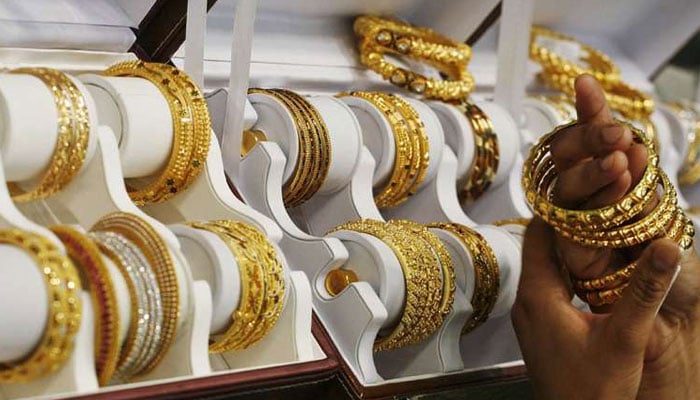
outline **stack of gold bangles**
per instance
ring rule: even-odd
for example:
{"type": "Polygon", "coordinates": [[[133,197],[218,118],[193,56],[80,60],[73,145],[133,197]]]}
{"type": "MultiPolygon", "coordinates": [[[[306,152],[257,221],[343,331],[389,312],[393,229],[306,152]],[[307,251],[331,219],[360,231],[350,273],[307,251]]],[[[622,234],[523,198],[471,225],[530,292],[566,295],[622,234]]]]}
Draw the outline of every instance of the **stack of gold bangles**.
{"type": "Polygon", "coordinates": [[[375,193],[375,201],[378,207],[383,208],[398,206],[407,200],[409,196],[413,195],[423,181],[428,168],[429,160],[429,141],[422,122],[414,108],[406,101],[395,95],[378,92],[359,92],[339,93],[340,97],[351,96],[360,98],[369,102],[383,113],[390,125],[394,139],[395,153],[393,171],[386,185],[375,193]]]}
{"type": "MultiPolygon", "coordinates": [[[[692,246],[694,234],[693,224],[678,206],[675,189],[658,165],[659,159],[652,143],[645,133],[627,123],[635,137],[636,141],[645,145],[649,155],[649,163],[639,183],[626,195],[616,203],[598,209],[582,210],[565,209],[552,204],[552,196],[557,177],[557,172],[550,151],[550,145],[560,131],[577,122],[560,126],[541,138],[537,145],[532,148],[523,168],[522,182],[527,201],[535,213],[555,229],[560,235],[584,246],[603,248],[625,248],[641,245],[659,237],[668,236],[677,242],[685,250],[692,246]],[[657,192],[659,185],[662,191],[661,197],[657,202],[657,192]],[[648,208],[653,208],[647,215],[641,215],[648,208]]],[[[573,278],[574,288],[579,296],[593,306],[613,303],[619,298],[634,268],[633,264],[608,276],[587,280],[573,278]]]]}
{"type": "MultiPolygon", "coordinates": [[[[266,89],[252,88],[248,92],[271,96],[283,104],[293,116],[294,123],[298,139],[299,149],[295,167],[291,177],[283,189],[284,206],[291,207],[299,206],[312,197],[321,187],[327,176],[331,160],[331,146],[329,133],[324,121],[313,105],[303,97],[291,91],[282,89],[266,89]]],[[[264,139],[264,134],[260,131],[245,131],[244,136],[244,143],[249,141],[256,142],[264,139]]]]}
{"type": "Polygon", "coordinates": [[[428,28],[417,27],[396,19],[367,15],[358,17],[354,24],[354,30],[359,40],[360,61],[366,66],[394,84],[430,99],[437,99],[446,101],[466,99],[474,88],[474,80],[466,68],[471,56],[471,47],[447,38],[428,28]],[[431,79],[421,74],[398,66],[387,61],[385,54],[408,58],[426,63],[444,73],[451,80],[431,79]]]}

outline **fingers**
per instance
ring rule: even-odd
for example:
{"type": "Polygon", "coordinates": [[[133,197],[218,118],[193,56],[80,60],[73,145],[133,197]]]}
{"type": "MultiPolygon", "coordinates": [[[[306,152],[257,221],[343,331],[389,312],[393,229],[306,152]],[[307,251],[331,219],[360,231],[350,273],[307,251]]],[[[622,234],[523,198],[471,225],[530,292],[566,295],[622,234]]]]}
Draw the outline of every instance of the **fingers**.
{"type": "Polygon", "coordinates": [[[629,354],[644,353],[657,313],[680,269],[680,249],[671,239],[660,239],[650,244],[639,259],[637,268],[631,280],[628,288],[623,292],[623,296],[615,305],[607,326],[609,337],[613,339],[614,347],[629,354]]]}
{"type": "Polygon", "coordinates": [[[604,156],[613,151],[617,150],[626,151],[633,143],[632,133],[628,127],[612,122],[601,124],[580,124],[574,125],[559,133],[557,137],[552,141],[551,148],[552,159],[559,170],[568,168],[584,159],[591,157],[604,156]]]}
{"type": "Polygon", "coordinates": [[[586,200],[607,186],[613,183],[625,173],[627,172],[628,166],[628,162],[625,153],[618,151],[614,151],[603,158],[595,158],[578,164],[560,173],[558,179],[554,194],[557,204],[566,207],[578,207],[586,200]]]}
{"type": "Polygon", "coordinates": [[[605,122],[603,123],[613,122],[612,114],[606,100],[603,89],[595,78],[588,74],[582,74],[576,79],[574,87],[576,94],[576,107],[578,120],[583,123],[590,122],[605,122]]]}

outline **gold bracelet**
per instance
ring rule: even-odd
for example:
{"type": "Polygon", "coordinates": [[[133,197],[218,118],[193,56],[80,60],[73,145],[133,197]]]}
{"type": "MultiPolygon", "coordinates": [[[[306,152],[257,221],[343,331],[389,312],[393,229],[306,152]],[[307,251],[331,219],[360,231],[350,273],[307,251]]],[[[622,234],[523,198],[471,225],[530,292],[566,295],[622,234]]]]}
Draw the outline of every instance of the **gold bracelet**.
{"type": "Polygon", "coordinates": [[[126,61],[113,65],[104,71],[102,75],[124,77],[135,77],[147,80],[157,87],[167,101],[170,109],[173,126],[173,143],[167,164],[157,177],[139,189],[128,186],[131,199],[138,205],[161,203],[187,188],[201,172],[208,154],[211,138],[211,124],[206,103],[200,90],[192,80],[183,72],[169,65],[139,61],[126,61]]]}
{"type": "Polygon", "coordinates": [[[203,222],[189,222],[189,226],[214,233],[225,243],[236,259],[241,277],[241,294],[237,310],[232,315],[232,322],[223,334],[219,335],[209,346],[209,353],[218,353],[244,349],[256,343],[270,332],[275,325],[283,309],[285,290],[284,271],[275,249],[265,236],[256,228],[245,223],[226,220],[203,222]]]}
{"type": "Polygon", "coordinates": [[[530,47],[530,58],[539,63],[543,68],[556,74],[570,76],[574,78],[585,73],[593,75],[598,81],[605,85],[617,83],[620,79],[619,69],[606,54],[597,50],[593,47],[580,42],[574,38],[559,32],[554,31],[541,26],[534,26],[531,28],[530,47]],[[546,38],[575,43],[579,45],[588,55],[580,60],[586,62],[587,66],[585,67],[580,66],[576,61],[568,60],[564,58],[555,52],[537,43],[538,38],[546,38]]]}
{"type": "Polygon", "coordinates": [[[440,312],[445,316],[451,312],[454,301],[454,293],[456,285],[454,267],[452,259],[445,245],[439,237],[428,229],[424,225],[408,220],[391,220],[387,223],[391,225],[395,224],[400,225],[425,241],[433,250],[438,259],[442,272],[441,279],[443,288],[442,297],[442,301],[440,305],[440,312]]]}
{"type": "Polygon", "coordinates": [[[426,98],[445,100],[445,101],[466,99],[474,88],[474,80],[466,68],[471,56],[471,47],[447,38],[430,29],[417,27],[402,21],[374,16],[360,16],[355,20],[354,30],[359,39],[358,47],[361,63],[395,85],[405,88],[426,98]],[[403,56],[426,63],[448,76],[450,80],[431,79],[417,72],[405,69],[386,61],[385,54],[403,56]]]}
{"type": "Polygon", "coordinates": [[[82,305],[79,294],[82,289],[78,273],[69,258],[62,254],[54,244],[40,235],[15,229],[2,229],[0,233],[0,242],[20,248],[33,259],[44,280],[47,291],[48,307],[48,315],[41,340],[28,357],[16,362],[3,363],[0,367],[0,383],[30,382],[54,372],[63,366],[72,354],[75,338],[80,326],[82,314],[82,305]]]}
{"type": "Polygon", "coordinates": [[[29,192],[24,192],[15,182],[8,186],[12,195],[12,199],[17,202],[25,202],[45,198],[62,190],[78,174],[85,160],[89,141],[90,123],[87,106],[82,94],[73,81],[64,73],[55,69],[43,68],[18,68],[10,72],[14,74],[25,74],[34,76],[39,79],[51,90],[58,115],[58,132],[54,149],[51,159],[43,175],[29,192]]]}
{"type": "Polygon", "coordinates": [[[335,228],[329,233],[344,230],[359,232],[374,236],[381,240],[391,249],[399,261],[404,274],[406,289],[405,301],[400,321],[388,335],[375,339],[374,352],[396,349],[423,341],[435,332],[442,325],[444,317],[440,310],[442,287],[440,276],[441,272],[436,255],[425,241],[402,226],[389,224],[379,221],[366,219],[342,224],[335,228]]]}
{"type": "Polygon", "coordinates": [[[606,290],[614,288],[630,281],[630,279],[637,266],[637,262],[633,262],[622,268],[610,274],[591,279],[580,279],[573,276],[571,280],[574,289],[584,292],[590,292],[600,290],[606,290]]]}
{"type": "Polygon", "coordinates": [[[353,96],[366,100],[380,111],[388,121],[391,128],[395,143],[395,156],[392,174],[388,182],[374,197],[376,205],[381,208],[395,207],[401,204],[417,191],[418,187],[423,181],[429,165],[429,141],[422,122],[417,113],[410,104],[397,96],[378,92],[357,92],[339,93],[339,97],[353,96]]]}
{"type": "Polygon", "coordinates": [[[494,131],[493,125],[487,114],[479,107],[474,103],[463,101],[454,104],[456,108],[466,116],[469,121],[472,128],[475,147],[474,157],[468,178],[461,192],[461,196],[467,203],[471,203],[481,196],[490,186],[497,173],[499,164],[499,147],[498,138],[494,131]]]}
{"type": "Polygon", "coordinates": [[[467,334],[486,321],[498,298],[500,285],[500,272],[498,262],[495,253],[486,240],[476,231],[464,225],[453,223],[434,223],[428,224],[428,228],[440,229],[448,232],[458,238],[470,252],[475,275],[474,290],[471,300],[473,312],[470,318],[462,329],[462,334],[467,334]]]}
{"type": "Polygon", "coordinates": [[[299,148],[296,164],[292,176],[283,189],[283,198],[286,207],[295,207],[301,205],[313,196],[320,189],[328,174],[332,155],[330,136],[325,122],[315,107],[302,96],[290,91],[282,89],[269,89],[251,88],[248,92],[271,96],[283,104],[292,115],[298,140],[299,148]]]}
{"type": "Polygon", "coordinates": [[[88,287],[95,308],[94,312],[95,324],[95,363],[98,381],[101,386],[107,385],[115,371],[119,357],[120,348],[119,335],[120,325],[117,298],[110,273],[102,259],[99,248],[91,239],[81,232],[67,225],[55,225],[50,227],[51,231],[59,238],[65,247],[69,257],[82,273],[84,286],[88,287]]]}
{"type": "Polygon", "coordinates": [[[161,341],[158,354],[139,372],[139,376],[145,374],[157,366],[171,346],[176,336],[177,325],[180,316],[179,303],[179,288],[175,269],[176,267],[167,244],[150,224],[141,218],[133,214],[124,212],[115,212],[99,219],[90,230],[94,232],[114,232],[124,237],[133,243],[142,251],[156,276],[157,281],[161,296],[163,315],[163,321],[161,335],[161,341]]]}

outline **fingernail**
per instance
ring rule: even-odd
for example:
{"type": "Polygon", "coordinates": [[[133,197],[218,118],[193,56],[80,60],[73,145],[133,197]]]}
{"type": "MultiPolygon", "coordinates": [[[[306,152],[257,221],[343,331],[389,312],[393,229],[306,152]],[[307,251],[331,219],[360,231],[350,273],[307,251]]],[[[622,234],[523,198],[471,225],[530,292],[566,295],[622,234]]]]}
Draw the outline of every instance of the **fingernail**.
{"type": "Polygon", "coordinates": [[[602,129],[602,139],[605,144],[613,144],[617,142],[621,137],[624,131],[620,126],[609,126],[602,129]]]}
{"type": "Polygon", "coordinates": [[[614,161],[614,157],[615,159],[614,153],[612,153],[600,160],[600,166],[603,171],[607,171],[611,169],[613,167],[614,161]]]}
{"type": "Polygon", "coordinates": [[[670,246],[665,246],[654,249],[654,253],[652,255],[652,266],[660,272],[664,272],[673,268],[679,266],[680,258],[680,253],[678,247],[670,246]]]}
{"type": "Polygon", "coordinates": [[[673,286],[677,279],[681,271],[681,266],[680,264],[675,267],[675,271],[673,276],[669,284],[663,297],[656,310],[656,314],[658,314],[666,299],[673,287],[673,286]]]}

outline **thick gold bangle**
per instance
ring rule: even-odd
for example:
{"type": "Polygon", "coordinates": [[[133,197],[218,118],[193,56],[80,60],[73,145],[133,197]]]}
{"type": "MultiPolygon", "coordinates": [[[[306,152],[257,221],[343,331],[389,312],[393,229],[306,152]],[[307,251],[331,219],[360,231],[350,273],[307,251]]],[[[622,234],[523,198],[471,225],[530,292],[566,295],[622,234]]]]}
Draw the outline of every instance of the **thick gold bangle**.
{"type": "Polygon", "coordinates": [[[232,323],[223,334],[217,336],[209,346],[209,353],[218,353],[245,349],[256,343],[272,330],[280,316],[283,308],[285,292],[284,270],[274,247],[258,229],[245,223],[226,220],[203,222],[191,222],[187,224],[194,228],[212,232],[224,241],[236,259],[241,275],[241,294],[238,308],[232,315],[232,323]]]}
{"type": "Polygon", "coordinates": [[[475,147],[474,159],[469,174],[469,176],[462,190],[461,195],[464,201],[471,203],[481,196],[490,187],[497,173],[500,159],[498,138],[494,130],[492,122],[486,113],[474,103],[463,101],[454,104],[456,108],[466,116],[469,121],[472,128],[475,147]]]}
{"type": "Polygon", "coordinates": [[[454,267],[452,259],[445,245],[439,237],[428,229],[424,225],[408,220],[391,220],[387,223],[401,225],[415,235],[422,239],[431,246],[440,263],[442,274],[441,280],[443,288],[442,299],[440,306],[440,312],[445,316],[451,312],[454,299],[454,293],[456,285],[454,267]]]}
{"type": "Polygon", "coordinates": [[[155,274],[160,292],[163,314],[163,321],[161,335],[161,341],[158,353],[138,374],[145,374],[157,366],[170,348],[175,338],[180,313],[179,306],[179,290],[174,261],[166,243],[149,223],[136,215],[124,212],[116,212],[103,217],[94,224],[90,231],[97,232],[114,232],[124,237],[135,245],[142,251],[155,274]]]}
{"type": "Polygon", "coordinates": [[[29,254],[39,269],[46,285],[48,303],[48,315],[41,340],[29,356],[21,360],[0,365],[0,383],[29,382],[54,372],[61,368],[72,354],[75,338],[81,322],[82,304],[79,296],[81,285],[77,270],[68,257],[61,253],[56,246],[47,239],[39,235],[15,229],[0,230],[0,242],[17,247],[29,254]]]}
{"type": "Polygon", "coordinates": [[[134,77],[145,79],[157,87],[167,101],[170,109],[173,126],[173,143],[167,164],[157,177],[139,188],[133,188],[134,182],[130,180],[128,187],[130,198],[138,205],[158,203],[165,201],[188,187],[201,172],[207,157],[211,138],[211,124],[206,103],[200,90],[192,80],[183,72],[169,65],[139,61],[127,61],[111,66],[102,73],[107,76],[134,77]]]}
{"type": "Polygon", "coordinates": [[[51,90],[58,113],[58,132],[53,154],[44,173],[35,186],[30,191],[25,192],[15,183],[9,185],[13,200],[17,202],[26,202],[47,197],[62,190],[78,174],[85,160],[89,141],[90,123],[87,106],[82,94],[73,81],[64,73],[55,69],[43,68],[19,68],[10,72],[14,74],[25,74],[37,77],[51,90]]]}
{"type": "Polygon", "coordinates": [[[498,298],[500,285],[500,271],[496,256],[486,240],[476,231],[463,225],[454,223],[434,223],[428,224],[429,228],[445,230],[459,239],[470,252],[475,275],[474,290],[471,300],[473,312],[470,318],[462,329],[463,334],[470,332],[486,321],[498,298]]]}
{"type": "Polygon", "coordinates": [[[90,238],[78,230],[67,225],[55,225],[50,227],[51,231],[58,237],[66,248],[68,255],[82,273],[83,284],[89,289],[94,306],[95,330],[95,363],[99,384],[103,386],[108,384],[117,366],[121,345],[119,341],[119,332],[120,328],[119,313],[114,285],[108,269],[103,261],[99,248],[90,238]]]}
{"type": "Polygon", "coordinates": [[[466,68],[471,56],[471,50],[468,46],[445,37],[430,29],[413,26],[402,21],[374,16],[360,16],[355,20],[354,29],[359,39],[360,62],[392,83],[428,98],[444,100],[459,100],[467,98],[474,87],[474,80],[466,68]],[[419,73],[399,67],[386,61],[385,54],[409,58],[426,63],[448,76],[450,80],[431,79],[419,73]]]}
{"type": "Polygon", "coordinates": [[[363,233],[374,236],[381,240],[392,250],[399,261],[403,270],[406,287],[405,302],[400,321],[387,336],[377,337],[374,346],[374,352],[396,349],[423,341],[435,332],[443,323],[444,317],[440,310],[442,295],[441,272],[436,255],[426,242],[406,228],[396,224],[392,225],[379,221],[367,219],[345,223],[335,228],[331,232],[346,230],[363,233]]]}
{"type": "Polygon", "coordinates": [[[388,121],[394,137],[395,151],[395,157],[392,173],[386,185],[376,193],[374,199],[378,207],[383,208],[394,207],[400,205],[416,192],[419,186],[423,181],[429,165],[429,141],[422,122],[417,113],[409,103],[397,96],[379,92],[358,92],[338,93],[339,97],[353,96],[366,100],[378,109],[388,121]]]}
{"type": "Polygon", "coordinates": [[[620,79],[619,69],[607,55],[591,46],[582,43],[574,38],[559,32],[554,31],[541,26],[533,26],[531,29],[530,46],[530,58],[539,63],[545,69],[557,74],[575,77],[585,73],[593,75],[597,80],[603,84],[612,84],[617,83],[620,79]],[[580,66],[576,61],[568,60],[564,58],[555,52],[543,46],[538,43],[538,38],[546,38],[575,43],[579,45],[587,54],[587,57],[580,59],[588,65],[585,67],[580,66]]]}
{"type": "Polygon", "coordinates": [[[313,196],[321,187],[328,175],[332,154],[330,135],[323,119],[314,106],[302,96],[290,91],[282,89],[267,89],[251,88],[248,92],[271,96],[283,104],[292,115],[298,140],[299,148],[296,164],[290,180],[283,189],[283,198],[286,207],[295,207],[301,205],[313,196]]]}

